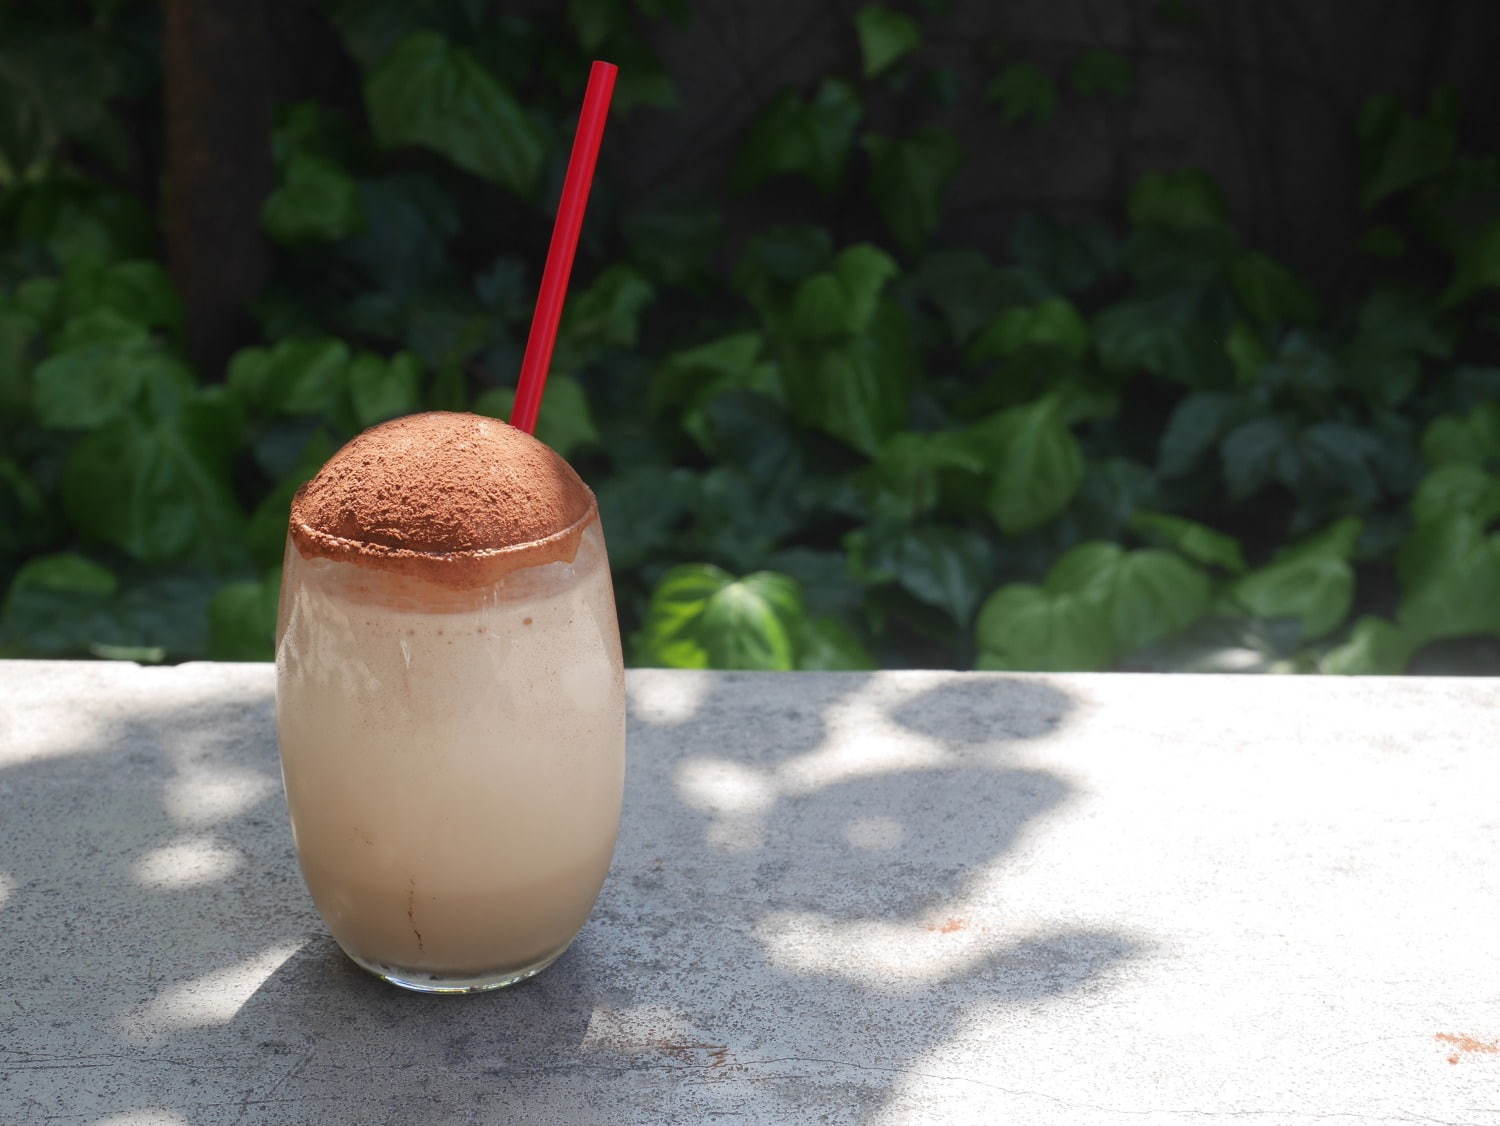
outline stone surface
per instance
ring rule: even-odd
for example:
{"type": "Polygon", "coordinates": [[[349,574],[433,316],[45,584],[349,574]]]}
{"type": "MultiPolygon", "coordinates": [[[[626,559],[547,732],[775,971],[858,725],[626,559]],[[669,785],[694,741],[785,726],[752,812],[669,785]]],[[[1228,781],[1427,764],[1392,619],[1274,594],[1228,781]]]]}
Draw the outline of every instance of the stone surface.
{"type": "Polygon", "coordinates": [[[627,813],[614,869],[593,918],[572,950],[541,978],[509,992],[463,999],[408,996],[353,969],[326,937],[297,872],[278,779],[269,667],[192,665],[154,670],[125,665],[9,662],[0,675],[0,1121],[106,1123],[490,1123],[747,1121],[1105,1123],[1500,1123],[1500,767],[1495,734],[1497,682],[1288,678],[634,672],[627,813]]]}

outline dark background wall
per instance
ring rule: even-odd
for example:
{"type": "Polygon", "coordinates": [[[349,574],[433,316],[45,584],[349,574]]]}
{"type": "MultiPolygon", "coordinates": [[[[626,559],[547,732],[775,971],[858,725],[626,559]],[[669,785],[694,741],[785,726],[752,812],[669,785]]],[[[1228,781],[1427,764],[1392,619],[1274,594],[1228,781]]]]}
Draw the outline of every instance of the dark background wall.
{"type": "MultiPolygon", "coordinates": [[[[1001,64],[1033,62],[1056,77],[1063,98],[1047,127],[1004,126],[999,113],[975,115],[973,98],[959,98],[964,114],[945,109],[930,89],[907,90],[871,116],[954,127],[968,157],[950,194],[938,242],[1000,247],[1020,211],[1044,209],[1065,215],[1117,209],[1129,185],[1145,170],[1199,165],[1217,177],[1247,240],[1321,279],[1337,270],[1362,218],[1356,206],[1358,158],[1355,124],[1366,97],[1385,92],[1418,109],[1428,91],[1447,83],[1458,91],[1467,134],[1492,138],[1500,129],[1500,97],[1494,96],[1495,5],[1488,0],[1227,0],[1193,4],[1138,0],[955,0],[923,15],[923,60],[951,70],[960,90],[981,90],[1001,64]],[[1135,81],[1122,100],[1070,97],[1066,77],[1073,60],[1091,47],[1120,52],[1132,62],[1135,81]]],[[[855,2],[697,0],[687,25],[658,24],[653,41],[682,95],[675,111],[644,110],[624,125],[616,157],[637,200],[712,185],[754,114],[781,88],[812,86],[822,74],[848,67],[858,48],[850,31],[855,2]]]]}

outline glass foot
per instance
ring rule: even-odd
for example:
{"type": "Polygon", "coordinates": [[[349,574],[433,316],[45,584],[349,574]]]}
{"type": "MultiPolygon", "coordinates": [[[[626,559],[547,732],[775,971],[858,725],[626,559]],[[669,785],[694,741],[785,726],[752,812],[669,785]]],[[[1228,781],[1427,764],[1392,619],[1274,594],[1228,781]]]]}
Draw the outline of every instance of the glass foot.
{"type": "Polygon", "coordinates": [[[487,992],[507,987],[529,979],[550,966],[564,951],[560,950],[523,968],[469,975],[447,973],[391,966],[356,956],[345,951],[355,964],[378,978],[403,989],[424,994],[463,994],[487,992]]]}

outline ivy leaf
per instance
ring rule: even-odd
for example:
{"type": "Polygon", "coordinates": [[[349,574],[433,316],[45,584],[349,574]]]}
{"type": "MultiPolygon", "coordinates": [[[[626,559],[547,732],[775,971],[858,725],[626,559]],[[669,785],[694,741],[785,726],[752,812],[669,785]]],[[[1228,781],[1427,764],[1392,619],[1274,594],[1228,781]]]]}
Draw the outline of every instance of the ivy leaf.
{"type": "Polygon", "coordinates": [[[1241,411],[1239,400],[1230,393],[1201,391],[1189,395],[1180,401],[1174,409],[1162,437],[1158,460],[1158,471],[1166,478],[1181,477],[1192,471],[1203,457],[1233,425],[1241,411]]]}
{"type": "Polygon", "coordinates": [[[655,466],[638,466],[608,476],[596,491],[612,567],[617,574],[631,570],[660,555],[672,540],[676,528],[687,514],[697,491],[695,475],[686,469],[671,470],[655,466]]]}
{"type": "Polygon", "coordinates": [[[1421,442],[1422,453],[1429,465],[1462,464],[1484,466],[1500,463],[1500,403],[1491,402],[1478,405],[1465,416],[1442,416],[1432,421],[1424,431],[1421,442]]]}
{"type": "Polygon", "coordinates": [[[835,259],[830,272],[819,273],[803,280],[794,294],[791,310],[791,327],[799,338],[812,341],[866,332],[873,321],[886,282],[900,271],[896,262],[887,254],[868,244],[857,244],[842,251],[835,259]]]}
{"type": "Polygon", "coordinates": [[[276,242],[288,246],[339,240],[358,230],[362,221],[357,183],[349,174],[332,161],[313,154],[299,153],[292,156],[284,169],[281,182],[265,201],[262,210],[262,223],[267,234],[276,242]]]}
{"type": "Polygon", "coordinates": [[[70,517],[79,530],[113,545],[148,564],[190,556],[226,565],[239,561],[244,553],[244,520],[229,485],[228,456],[236,448],[229,405],[202,392],[180,415],[160,417],[147,425],[128,415],[84,436],[72,450],[62,478],[62,500],[70,517]]]}
{"type": "Polygon", "coordinates": [[[1113,660],[1114,648],[1106,615],[1096,600],[1072,594],[1055,595],[1030,584],[1013,584],[998,589],[985,602],[978,615],[976,633],[979,652],[977,667],[981,669],[1048,671],[1087,671],[1107,668],[1113,660]]]}
{"type": "Polygon", "coordinates": [[[270,349],[250,348],[237,353],[230,362],[227,385],[245,404],[280,414],[329,416],[342,401],[347,384],[351,357],[348,345],[338,338],[302,338],[286,339],[270,349]]]}
{"type": "Polygon", "coordinates": [[[880,4],[867,4],[855,14],[855,23],[862,57],[865,77],[872,78],[883,72],[903,56],[918,47],[921,41],[920,29],[911,17],[880,4]]]}
{"type": "Polygon", "coordinates": [[[268,568],[279,564],[283,556],[288,527],[291,501],[296,491],[314,475],[335,451],[336,446],[326,430],[318,428],[303,438],[296,457],[280,476],[278,483],[256,506],[249,520],[246,538],[252,561],[257,568],[268,568]]]}
{"type": "Polygon", "coordinates": [[[1370,295],[1361,307],[1354,336],[1348,348],[1344,366],[1355,386],[1376,403],[1394,408],[1406,400],[1420,384],[1423,358],[1444,359],[1452,353],[1453,341],[1437,324],[1433,310],[1427,302],[1407,294],[1381,289],[1370,295]]]}
{"type": "Polygon", "coordinates": [[[673,210],[633,210],[621,217],[621,231],[630,248],[632,259],[655,281],[671,285],[683,285],[706,274],[711,268],[714,256],[722,244],[724,219],[721,210],[707,207],[673,210]]]}
{"type": "Polygon", "coordinates": [[[1296,439],[1290,427],[1284,420],[1274,417],[1262,417],[1245,422],[1234,429],[1224,441],[1221,451],[1224,472],[1231,500],[1244,500],[1278,475],[1284,479],[1295,475],[1285,472],[1297,456],[1296,439]]]}
{"type": "Polygon", "coordinates": [[[52,657],[85,651],[95,639],[117,640],[108,629],[107,617],[120,583],[112,571],[77,553],[69,552],[32,558],[17,571],[0,610],[0,637],[10,643],[22,645],[30,652],[52,657]]]}
{"type": "Polygon", "coordinates": [[[1151,549],[1128,552],[1114,543],[1096,542],[1077,545],[1061,557],[1048,572],[1044,589],[1053,596],[1070,596],[1091,601],[1103,609],[1115,652],[1126,652],[1152,643],[1195,622],[1208,607],[1210,591],[1209,577],[1201,570],[1170,552],[1151,549]]]}
{"type": "Polygon", "coordinates": [[[1231,279],[1237,296],[1248,313],[1263,327],[1275,328],[1285,324],[1309,324],[1316,319],[1318,312],[1316,299],[1287,268],[1261,252],[1246,252],[1235,259],[1230,269],[1231,279]]]}
{"type": "Polygon", "coordinates": [[[1071,71],[1071,79],[1075,91],[1082,96],[1100,95],[1123,96],[1129,93],[1133,82],[1133,72],[1129,60],[1117,53],[1097,48],[1085,51],[1075,62],[1071,71]]]}
{"type": "Polygon", "coordinates": [[[1006,124],[1014,124],[1028,117],[1036,123],[1043,123],[1051,117],[1056,107],[1057,91],[1052,78],[1037,66],[1029,63],[1014,63],[1004,67],[986,88],[986,101],[1003,103],[1006,124]]]}
{"type": "Polygon", "coordinates": [[[796,667],[798,638],[806,627],[807,616],[795,580],[764,570],[738,579],[722,569],[706,564],[682,564],[667,571],[653,592],[642,628],[635,641],[639,663],[669,667],[790,670],[796,667]]]}
{"type": "MultiPolygon", "coordinates": [[[[599,433],[593,420],[585,390],[576,378],[564,375],[554,375],[549,378],[536,425],[535,436],[565,458],[571,457],[574,450],[599,441],[599,433]]],[[[491,390],[480,395],[473,404],[475,412],[508,421],[514,404],[515,392],[513,388],[491,390]]]]}
{"type": "Polygon", "coordinates": [[[732,182],[739,191],[749,191],[775,175],[804,174],[826,195],[838,187],[864,107],[852,87],[840,79],[826,78],[811,99],[805,101],[790,90],[782,92],[753,123],[737,159],[732,182]]]}
{"type": "Polygon", "coordinates": [[[1430,113],[1424,117],[1398,111],[1394,101],[1386,95],[1370,99],[1362,111],[1359,123],[1363,167],[1361,200],[1367,211],[1386,198],[1441,174],[1452,160],[1457,141],[1456,104],[1450,91],[1433,96],[1430,113]]]}
{"type": "Polygon", "coordinates": [[[887,530],[862,529],[850,534],[846,542],[852,571],[867,583],[895,582],[919,600],[942,610],[961,628],[967,629],[984,591],[994,576],[994,555],[987,538],[973,530],[942,526],[892,528],[887,530]]]}
{"type": "Polygon", "coordinates": [[[1474,518],[1482,527],[1500,515],[1500,479],[1471,463],[1453,462],[1438,466],[1423,479],[1412,500],[1411,510],[1418,526],[1446,517],[1464,515],[1474,518]]]}
{"type": "Polygon", "coordinates": [[[851,671],[870,670],[877,667],[874,659],[857,636],[833,617],[811,619],[799,633],[797,667],[798,671],[851,671]]]}
{"type": "Polygon", "coordinates": [[[414,356],[404,352],[386,359],[372,353],[362,352],[350,363],[347,373],[348,386],[356,420],[362,428],[413,412],[417,409],[420,366],[414,356]]]}
{"type": "Polygon", "coordinates": [[[806,425],[817,427],[872,456],[882,442],[905,426],[912,361],[901,311],[888,305],[889,312],[877,317],[870,333],[848,338],[782,365],[785,396],[794,416],[806,425]]]}
{"type": "Polygon", "coordinates": [[[946,323],[955,344],[964,347],[980,328],[993,320],[1006,305],[1034,303],[1050,295],[1044,281],[1024,271],[997,268],[977,250],[940,251],[924,257],[915,269],[902,278],[902,289],[930,302],[946,323]]]}
{"type": "Polygon", "coordinates": [[[630,266],[619,264],[606,268],[586,289],[569,299],[559,332],[553,364],[553,371],[575,373],[607,351],[633,349],[637,341],[641,315],[656,297],[656,288],[630,266]]]}
{"type": "Polygon", "coordinates": [[[1179,288],[1158,294],[1128,298],[1102,310],[1094,320],[1094,337],[1100,360],[1106,370],[1122,376],[1131,375],[1142,369],[1175,381],[1197,387],[1228,383],[1218,375],[1227,371],[1220,334],[1205,326],[1199,298],[1193,291],[1179,288]]]}
{"type": "Polygon", "coordinates": [[[1413,534],[1426,557],[1420,567],[1413,566],[1414,554],[1409,548],[1403,548],[1405,594],[1396,619],[1403,630],[1420,644],[1440,639],[1500,632],[1500,534],[1483,536],[1474,518],[1452,517],[1419,527],[1413,534]]]}
{"type": "Polygon", "coordinates": [[[939,479],[942,471],[952,469],[961,470],[978,475],[985,473],[986,463],[971,447],[962,434],[949,431],[926,433],[908,431],[896,434],[884,442],[877,451],[870,466],[860,476],[861,485],[871,495],[874,509],[888,516],[905,520],[921,514],[936,506],[939,496],[939,479]]]}
{"type": "Polygon", "coordinates": [[[1362,528],[1362,522],[1356,518],[1345,518],[1311,539],[1279,553],[1271,563],[1246,575],[1232,584],[1227,593],[1231,602],[1258,618],[1294,618],[1299,621],[1304,639],[1316,639],[1334,630],[1347,616],[1354,593],[1354,572],[1348,561],[1362,528]]]}
{"type": "Polygon", "coordinates": [[[872,162],[870,189],[887,225],[903,248],[914,253],[936,229],[940,215],[940,199],[944,189],[962,163],[963,153],[957,141],[949,131],[930,127],[904,139],[894,139],[867,133],[863,142],[872,162]]]}
{"type": "Polygon", "coordinates": [[[1041,525],[1062,511],[1077,489],[1083,475],[1083,457],[1075,437],[1062,421],[1059,400],[1051,395],[1002,412],[970,428],[965,436],[970,449],[988,466],[991,482],[987,499],[989,510],[1003,531],[1013,535],[1041,525]]]}
{"type": "Polygon", "coordinates": [[[1442,306],[1449,307],[1467,300],[1481,290],[1500,287],[1500,219],[1487,224],[1479,233],[1463,241],[1457,248],[1453,279],[1441,299],[1442,306]]]}
{"type": "Polygon", "coordinates": [[[1080,221],[1064,222],[1045,216],[1029,213],[1020,217],[1014,225],[1009,242],[1012,257],[1020,266],[1027,267],[1062,293],[1077,293],[1087,290],[1117,269],[1120,262],[1120,248],[1110,229],[1102,222],[1080,221]]]}
{"type": "Polygon", "coordinates": [[[1145,173],[1137,182],[1130,192],[1127,208],[1131,223],[1137,227],[1159,227],[1176,230],[1222,227],[1226,221],[1226,210],[1221,191],[1209,175],[1200,169],[1186,168],[1181,170],[1145,173]]]}
{"type": "Polygon", "coordinates": [[[390,148],[412,145],[437,151],[459,167],[525,196],[532,194],[544,160],[543,145],[534,125],[507,89],[466,50],[452,45],[437,31],[417,31],[400,41],[366,79],[365,96],[372,131],[380,146],[390,148]]]}
{"type": "Polygon", "coordinates": [[[1416,647],[1407,633],[1389,621],[1373,616],[1365,616],[1358,619],[1346,640],[1323,655],[1318,664],[1318,672],[1335,675],[1397,675],[1404,672],[1416,647]]]}
{"type": "Polygon", "coordinates": [[[1090,346],[1089,328],[1071,303],[1061,298],[1052,298],[1034,305],[1006,309],[977,338],[969,351],[972,360],[1004,359],[1020,356],[1052,355],[1068,363],[1078,363],[1087,353],[1090,346]]]}
{"type": "Polygon", "coordinates": [[[281,579],[280,568],[272,570],[263,580],[242,580],[224,584],[209,603],[209,654],[214,661],[269,661],[275,658],[275,634],[281,579]]]}
{"type": "Polygon", "coordinates": [[[675,406],[684,418],[720,394],[731,390],[749,390],[780,399],[782,392],[776,365],[763,360],[764,338],[758,331],[733,334],[669,355],[653,376],[647,398],[651,412],[658,415],[675,406]]]}
{"type": "Polygon", "coordinates": [[[1197,563],[1220,567],[1235,574],[1247,569],[1240,545],[1234,538],[1194,521],[1166,513],[1139,510],[1130,519],[1129,528],[1148,540],[1169,547],[1197,563]]]}

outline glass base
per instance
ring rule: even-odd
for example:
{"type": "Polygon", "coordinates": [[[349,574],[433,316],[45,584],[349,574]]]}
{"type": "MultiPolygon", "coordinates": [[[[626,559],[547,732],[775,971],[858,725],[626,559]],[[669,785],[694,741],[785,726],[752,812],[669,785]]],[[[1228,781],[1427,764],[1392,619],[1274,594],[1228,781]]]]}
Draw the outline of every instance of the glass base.
{"type": "Polygon", "coordinates": [[[357,965],[378,978],[398,987],[418,993],[443,995],[481,993],[508,987],[531,978],[546,969],[566,950],[560,950],[520,969],[470,975],[452,975],[424,970],[391,966],[361,958],[345,950],[346,955],[357,965]]]}

